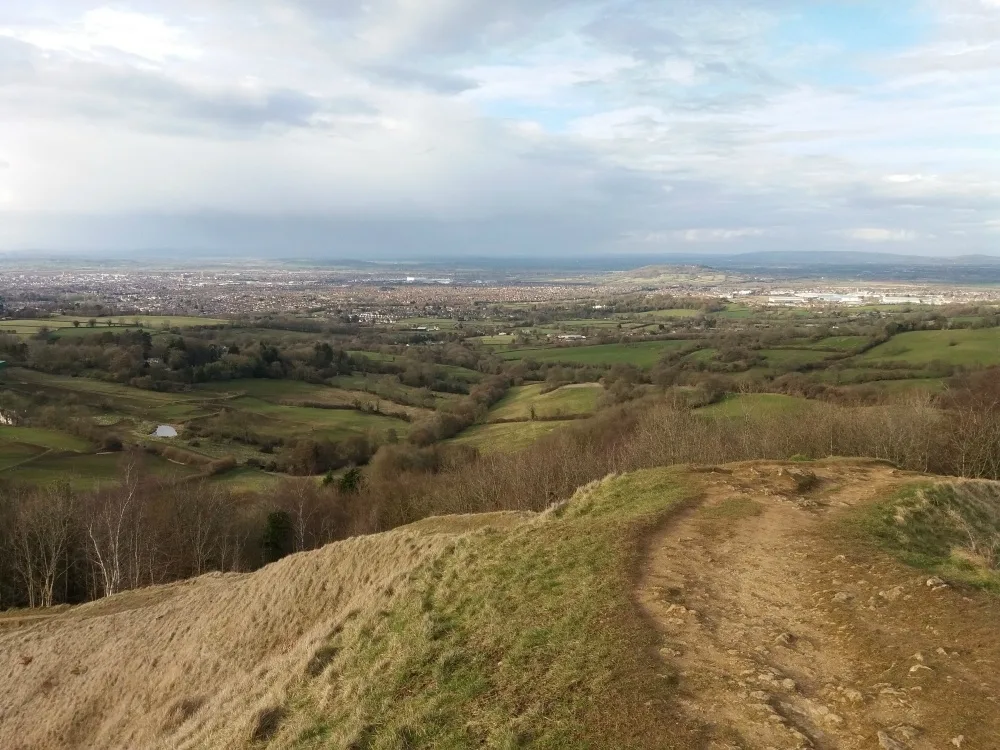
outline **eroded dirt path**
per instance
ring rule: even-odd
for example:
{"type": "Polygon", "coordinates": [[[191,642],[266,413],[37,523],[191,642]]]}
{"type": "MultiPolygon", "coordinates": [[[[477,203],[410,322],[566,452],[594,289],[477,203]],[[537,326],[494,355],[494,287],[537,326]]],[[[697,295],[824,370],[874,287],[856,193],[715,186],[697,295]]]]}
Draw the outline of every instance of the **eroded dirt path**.
{"type": "Polygon", "coordinates": [[[913,478],[877,463],[831,462],[797,468],[776,464],[743,465],[706,473],[706,500],[670,524],[653,540],[638,591],[639,602],[663,634],[662,656],[668,672],[676,676],[682,709],[690,718],[709,727],[708,749],[769,749],[997,750],[1000,746],[1000,603],[985,593],[927,585],[928,577],[858,543],[839,531],[838,515],[913,478]]]}

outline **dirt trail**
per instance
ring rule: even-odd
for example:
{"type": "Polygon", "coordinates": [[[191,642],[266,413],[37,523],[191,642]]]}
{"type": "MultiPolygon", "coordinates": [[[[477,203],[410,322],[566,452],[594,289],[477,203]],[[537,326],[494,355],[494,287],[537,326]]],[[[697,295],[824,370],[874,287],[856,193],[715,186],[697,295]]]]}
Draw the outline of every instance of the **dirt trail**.
{"type": "Polygon", "coordinates": [[[835,521],[848,508],[883,494],[909,476],[879,463],[829,462],[801,469],[777,464],[745,465],[707,472],[705,501],[674,521],[653,540],[638,590],[639,603],[663,633],[662,657],[681,694],[681,708],[690,718],[709,727],[708,749],[785,750],[794,748],[912,750],[998,750],[1000,741],[1000,604],[986,593],[927,585],[928,577],[864,546],[852,542],[835,521]]]}

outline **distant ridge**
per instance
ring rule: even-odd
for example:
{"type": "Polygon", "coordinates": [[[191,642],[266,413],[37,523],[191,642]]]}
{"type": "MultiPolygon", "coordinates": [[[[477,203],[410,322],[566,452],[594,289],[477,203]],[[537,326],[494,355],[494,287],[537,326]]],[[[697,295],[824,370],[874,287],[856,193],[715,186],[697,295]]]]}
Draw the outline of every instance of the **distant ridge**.
{"type": "Polygon", "coordinates": [[[949,257],[908,255],[882,252],[841,251],[835,252],[795,251],[759,251],[747,253],[722,255],[711,255],[669,254],[662,259],[671,263],[695,263],[709,267],[787,266],[832,267],[861,266],[970,266],[1000,266],[1000,256],[979,254],[949,257]]]}

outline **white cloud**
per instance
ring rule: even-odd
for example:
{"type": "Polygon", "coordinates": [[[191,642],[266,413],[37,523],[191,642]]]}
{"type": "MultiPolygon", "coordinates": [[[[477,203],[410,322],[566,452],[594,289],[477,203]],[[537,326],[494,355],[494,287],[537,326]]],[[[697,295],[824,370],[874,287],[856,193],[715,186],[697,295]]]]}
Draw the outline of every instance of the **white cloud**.
{"type": "Polygon", "coordinates": [[[675,236],[687,242],[712,242],[729,241],[751,237],[759,237],[766,234],[765,230],[757,228],[740,228],[736,229],[689,229],[676,232],[675,236]]]}
{"type": "Polygon", "coordinates": [[[848,239],[866,242],[882,243],[885,242],[912,242],[920,237],[919,233],[911,230],[878,228],[858,228],[840,231],[839,234],[848,239]]]}
{"type": "Polygon", "coordinates": [[[44,50],[90,56],[99,55],[106,50],[113,50],[160,63],[170,58],[197,59],[201,51],[188,41],[183,30],[167,23],[158,17],[104,6],[90,10],[77,20],[56,28],[39,27],[35,28],[0,27],[0,35],[15,38],[44,50]]]}
{"type": "Polygon", "coordinates": [[[307,227],[310,222],[358,216],[375,228],[397,221],[441,222],[445,251],[473,250],[482,237],[470,228],[495,219],[499,243],[508,229],[528,227],[555,252],[614,250],[616,241],[833,249],[845,242],[902,243],[912,252],[993,251],[1000,199],[1000,13],[996,0],[925,0],[920,43],[858,49],[854,38],[831,30],[806,45],[783,32],[815,9],[807,0],[655,3],[648,0],[245,0],[147,0],[131,3],[49,0],[0,4],[0,146],[9,168],[0,169],[1,224],[17,211],[17,232],[7,228],[4,242],[32,246],[32,215],[39,227],[60,214],[111,218],[148,212],[181,217],[221,213],[250,226],[258,216],[293,216],[307,227]]]}

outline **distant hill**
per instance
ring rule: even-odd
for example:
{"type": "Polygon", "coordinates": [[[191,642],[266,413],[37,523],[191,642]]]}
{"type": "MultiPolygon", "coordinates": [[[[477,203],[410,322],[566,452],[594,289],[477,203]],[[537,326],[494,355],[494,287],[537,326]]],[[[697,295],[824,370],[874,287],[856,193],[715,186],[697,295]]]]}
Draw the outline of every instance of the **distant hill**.
{"type": "Polygon", "coordinates": [[[952,257],[943,257],[908,255],[880,252],[842,251],[838,252],[786,251],[762,251],[749,253],[716,255],[669,254],[661,257],[667,263],[674,264],[724,268],[770,266],[780,267],[787,266],[805,267],[826,266],[844,267],[861,266],[951,266],[957,265],[970,266],[1000,266],[1000,256],[981,255],[967,255],[952,257]]]}

